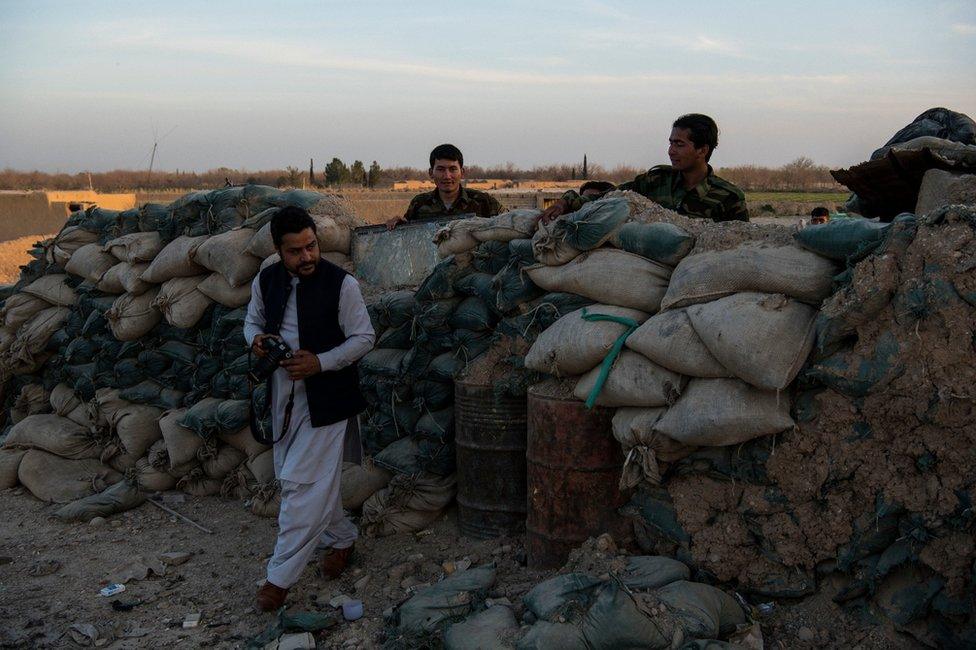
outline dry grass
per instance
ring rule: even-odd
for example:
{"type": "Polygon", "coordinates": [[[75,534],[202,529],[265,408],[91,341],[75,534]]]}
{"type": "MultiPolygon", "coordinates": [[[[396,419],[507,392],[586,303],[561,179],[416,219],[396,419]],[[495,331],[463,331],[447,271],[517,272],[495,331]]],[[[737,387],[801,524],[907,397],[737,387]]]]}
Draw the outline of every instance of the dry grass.
{"type": "Polygon", "coordinates": [[[20,266],[29,263],[32,258],[28,252],[33,246],[35,242],[52,237],[54,234],[37,234],[0,242],[0,284],[10,284],[16,282],[20,273],[20,266]]]}

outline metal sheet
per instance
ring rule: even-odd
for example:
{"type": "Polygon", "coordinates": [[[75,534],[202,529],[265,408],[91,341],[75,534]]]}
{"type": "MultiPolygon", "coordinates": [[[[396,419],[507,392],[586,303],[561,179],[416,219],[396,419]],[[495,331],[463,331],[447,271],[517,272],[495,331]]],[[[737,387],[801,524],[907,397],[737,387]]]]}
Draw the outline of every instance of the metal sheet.
{"type": "Polygon", "coordinates": [[[392,231],[384,225],[367,226],[354,229],[351,250],[351,255],[356,270],[355,275],[372,289],[389,290],[420,285],[439,260],[433,238],[437,230],[445,224],[469,215],[456,215],[449,217],[414,221],[399,225],[392,231]]]}

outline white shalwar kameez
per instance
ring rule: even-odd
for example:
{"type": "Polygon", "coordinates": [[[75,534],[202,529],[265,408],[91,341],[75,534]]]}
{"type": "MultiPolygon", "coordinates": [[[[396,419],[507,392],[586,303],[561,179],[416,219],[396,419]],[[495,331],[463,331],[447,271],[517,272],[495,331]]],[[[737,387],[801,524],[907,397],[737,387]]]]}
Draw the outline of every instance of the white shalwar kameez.
{"type": "MultiPolygon", "coordinates": [[[[321,427],[311,426],[304,380],[294,383],[294,400],[291,425],[283,438],[273,446],[275,474],[281,485],[281,505],[278,519],[279,530],[274,551],[267,568],[267,580],[278,587],[289,588],[297,581],[317,547],[349,548],[358,537],[356,526],[346,517],[341,505],[340,482],[344,439],[348,420],[321,427]]],[[[346,275],[340,291],[338,322],[347,339],[334,349],[317,355],[322,371],[342,369],[359,359],[373,347],[375,336],[358,283],[351,275],[346,275]]],[[[278,368],[273,375],[272,429],[276,440],[281,434],[285,410],[293,384],[286,370],[278,368]]],[[[254,280],[244,328],[245,339],[250,346],[256,336],[263,333],[266,320],[258,274],[254,280]]],[[[296,299],[298,278],[294,276],[279,334],[292,350],[300,349],[296,299]]]]}

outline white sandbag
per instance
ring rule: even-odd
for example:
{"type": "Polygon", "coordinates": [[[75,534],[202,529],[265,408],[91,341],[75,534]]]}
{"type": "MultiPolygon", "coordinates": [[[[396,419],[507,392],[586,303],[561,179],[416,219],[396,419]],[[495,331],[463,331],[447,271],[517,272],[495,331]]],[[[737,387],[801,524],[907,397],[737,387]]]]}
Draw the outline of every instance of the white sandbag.
{"type": "Polygon", "coordinates": [[[371,459],[366,459],[362,465],[355,463],[343,463],[340,487],[343,509],[348,510],[357,510],[362,507],[365,501],[381,489],[385,488],[393,476],[391,472],[374,464],[371,459]]]}
{"type": "Polygon", "coordinates": [[[122,283],[121,274],[129,265],[121,262],[112,266],[102,277],[96,285],[97,289],[105,293],[118,295],[125,292],[125,288],[122,283]]]}
{"type": "Polygon", "coordinates": [[[240,228],[211,237],[201,244],[196,250],[193,258],[196,263],[211,271],[221,273],[232,287],[237,287],[250,282],[256,274],[260,266],[261,259],[247,253],[246,250],[254,234],[252,229],[240,228]]]}
{"type": "Polygon", "coordinates": [[[143,491],[152,492],[161,492],[171,490],[176,486],[178,479],[166,472],[152,466],[147,458],[140,458],[136,463],[135,468],[135,472],[137,484],[143,491]]]}
{"type": "Polygon", "coordinates": [[[139,263],[133,264],[125,263],[121,263],[118,275],[120,281],[125,292],[134,295],[140,295],[144,293],[155,286],[155,285],[142,279],[142,276],[149,267],[149,263],[139,263]]]}
{"type": "Polygon", "coordinates": [[[18,470],[21,460],[28,450],[0,448],[0,490],[15,487],[18,483],[18,470]]]}
{"type": "Polygon", "coordinates": [[[199,276],[174,278],[163,283],[151,305],[154,309],[158,309],[169,324],[175,327],[186,329],[195,326],[212,303],[209,297],[198,290],[198,286],[210,276],[204,275],[199,276]]]}
{"type": "Polygon", "coordinates": [[[617,410],[612,419],[612,428],[615,438],[621,445],[625,457],[625,461],[619,484],[622,490],[632,488],[645,481],[654,486],[660,483],[660,470],[658,462],[674,462],[692,453],[698,448],[683,444],[653,430],[654,425],[666,412],[667,408],[639,408],[625,407],[617,410]]]}
{"type": "Polygon", "coordinates": [[[252,236],[245,249],[246,253],[264,260],[277,252],[270,232],[270,223],[267,223],[252,236]]]}
{"type": "Polygon", "coordinates": [[[38,414],[26,417],[11,428],[3,444],[4,448],[25,449],[39,449],[66,458],[76,459],[87,458],[98,458],[99,449],[90,432],[83,427],[63,417],[53,414],[38,414]]]}
{"type": "Polygon", "coordinates": [[[162,313],[151,305],[159,292],[159,288],[154,288],[140,295],[124,294],[118,297],[105,315],[109,323],[113,336],[120,341],[131,341],[142,337],[155,327],[162,318],[162,313]]]}
{"type": "Polygon", "coordinates": [[[102,250],[102,246],[96,243],[84,245],[74,252],[65,266],[67,272],[78,276],[97,284],[102,277],[116,262],[116,258],[102,250]]]}
{"type": "Polygon", "coordinates": [[[33,448],[24,455],[18,468],[18,480],[37,498],[43,501],[57,503],[68,503],[101,491],[122,479],[122,475],[93,458],[76,460],[64,458],[33,448]]]}
{"type": "Polygon", "coordinates": [[[42,298],[28,293],[20,292],[12,295],[6,299],[0,312],[0,318],[3,322],[4,327],[16,330],[40,311],[52,305],[42,298]]]}
{"type": "Polygon", "coordinates": [[[223,479],[236,469],[240,465],[247,460],[245,453],[234,447],[229,445],[217,445],[214,453],[207,458],[201,460],[201,468],[206,476],[213,479],[223,479]]]}
{"type": "Polygon", "coordinates": [[[78,398],[71,387],[64,383],[60,383],[52,389],[50,396],[50,404],[55,415],[67,418],[88,430],[92,429],[94,422],[90,415],[87,404],[78,398]]]}
{"type": "Polygon", "coordinates": [[[479,217],[471,217],[469,218],[456,220],[448,223],[436,231],[433,240],[437,246],[439,257],[443,258],[468,251],[474,248],[479,244],[479,240],[475,238],[473,234],[474,230],[481,228],[489,223],[490,219],[479,217]]]}
{"type": "Polygon", "coordinates": [[[363,530],[367,535],[381,537],[399,533],[415,532],[425,528],[435,521],[454,498],[456,491],[456,475],[443,477],[424,473],[416,476],[398,474],[391,479],[387,487],[377,492],[364,502],[361,524],[363,530]]]}
{"type": "Polygon", "coordinates": [[[113,433],[119,437],[124,452],[135,457],[141,457],[147,452],[151,445],[162,437],[159,421],[164,412],[159,408],[147,405],[133,404],[116,410],[109,422],[113,433]]]}
{"type": "Polygon", "coordinates": [[[577,294],[600,302],[636,309],[650,313],[657,312],[667,289],[671,271],[667,266],[625,251],[609,248],[604,248],[581,254],[566,264],[558,266],[543,265],[528,267],[525,272],[535,284],[546,290],[577,294]]]}
{"type": "Polygon", "coordinates": [[[524,362],[526,368],[562,377],[582,374],[592,369],[603,360],[621,334],[626,333],[627,325],[608,321],[588,321],[583,319],[584,312],[595,315],[600,314],[626,318],[641,324],[649,317],[646,313],[632,309],[609,305],[596,304],[572,312],[562,317],[539,335],[526,355],[524,362]]]}
{"type": "Polygon", "coordinates": [[[90,418],[95,422],[95,426],[100,429],[108,429],[116,413],[121,409],[130,405],[128,401],[121,399],[119,389],[105,388],[101,388],[96,390],[94,399],[88,405],[90,418]]]}
{"type": "Polygon", "coordinates": [[[687,376],[713,378],[732,377],[731,373],[718,362],[701,340],[688,318],[686,309],[677,309],[656,314],[643,323],[626,341],[626,347],[640,353],[657,364],[687,376]]]}
{"type": "Polygon", "coordinates": [[[275,480],[275,474],[273,450],[269,449],[246,462],[246,467],[250,470],[256,481],[259,485],[263,485],[275,480]]]}
{"type": "MultiPolygon", "coordinates": [[[[594,404],[609,407],[632,406],[655,407],[673,404],[679,397],[685,381],[684,377],[654,363],[636,352],[624,349],[617,357],[594,404]]],[[[587,401],[600,375],[602,363],[582,376],[575,386],[574,395],[578,400],[587,401]]]]}
{"type": "Polygon", "coordinates": [[[68,262],[72,254],[83,246],[97,242],[99,237],[98,233],[92,232],[84,229],[78,226],[67,226],[55,238],[54,242],[53,257],[54,263],[63,266],[68,262]]]}
{"type": "Polygon", "coordinates": [[[153,231],[127,234],[112,240],[104,245],[103,250],[109,253],[122,262],[135,263],[152,261],[163,248],[163,244],[160,233],[153,231]]]}
{"type": "Polygon", "coordinates": [[[169,457],[169,470],[184,465],[195,460],[198,450],[203,443],[203,439],[194,432],[178,424],[188,409],[181,408],[166,411],[159,419],[159,426],[162,438],[165,442],[169,457]]]}
{"type": "Polygon", "coordinates": [[[2,327],[4,328],[0,328],[0,356],[7,352],[12,345],[16,338],[18,328],[2,327]]]}
{"type": "Polygon", "coordinates": [[[344,253],[329,251],[321,252],[321,258],[337,266],[350,273],[355,272],[355,266],[350,256],[344,253]]]}
{"type": "Polygon", "coordinates": [[[817,312],[814,308],[780,294],[747,293],[739,293],[708,303],[690,306],[686,309],[689,319],[696,332],[715,359],[737,377],[758,388],[775,391],[784,389],[793,381],[813,347],[817,312]]]}
{"type": "Polygon", "coordinates": [[[76,291],[67,283],[68,276],[64,274],[50,274],[39,278],[22,289],[22,292],[42,298],[52,305],[65,306],[73,306],[77,301],[76,291]]]}
{"type": "Polygon", "coordinates": [[[684,444],[695,446],[722,446],[738,444],[760,436],[776,433],[792,428],[795,424],[789,414],[790,401],[787,395],[774,392],[761,391],[737,379],[691,379],[679,399],[653,426],[654,430],[684,444]]]}
{"type": "Polygon", "coordinates": [[[50,404],[50,393],[44,389],[43,385],[34,383],[24,385],[15,400],[10,410],[10,420],[15,423],[30,415],[50,413],[52,410],[50,404]]]}
{"type": "Polygon", "coordinates": [[[834,275],[838,272],[834,263],[812,252],[791,246],[765,248],[751,243],[730,250],[702,252],[685,257],[674,269],[667,292],[661,304],[661,309],[670,309],[714,300],[739,292],[781,293],[802,301],[817,305],[831,293],[834,275]]]}
{"type": "Polygon", "coordinates": [[[548,223],[539,223],[537,230],[532,237],[532,246],[535,259],[541,263],[547,265],[557,266],[565,264],[582,253],[569,244],[555,232],[556,221],[548,223]]]}
{"type": "Polygon", "coordinates": [[[508,242],[514,239],[523,239],[530,238],[534,235],[541,213],[539,209],[521,208],[506,212],[490,218],[469,232],[477,242],[494,241],[508,242]]]}
{"type": "Polygon", "coordinates": [[[142,274],[142,279],[147,282],[159,284],[176,277],[189,277],[205,273],[206,269],[194,261],[194,255],[198,247],[207,240],[207,236],[190,237],[185,235],[176,238],[168,244],[160,251],[142,274]]]}
{"type": "Polygon", "coordinates": [[[26,364],[32,364],[44,350],[48,342],[53,335],[63,324],[70,314],[70,309],[63,307],[50,307],[37,313],[33,316],[18,329],[16,337],[10,346],[8,353],[14,359],[26,364]]]}
{"type": "Polygon", "coordinates": [[[249,282],[239,287],[232,287],[221,273],[212,273],[196,286],[196,290],[213,301],[227,307],[234,308],[249,304],[251,293],[251,286],[249,282]]]}
{"type": "Polygon", "coordinates": [[[251,459],[270,449],[270,447],[258,442],[254,437],[249,426],[238,431],[230,433],[222,432],[218,434],[218,439],[225,443],[234,447],[245,453],[247,459],[251,459]]]}
{"type": "MultiPolygon", "coordinates": [[[[312,218],[316,225],[316,234],[321,253],[332,252],[342,253],[347,255],[351,253],[352,224],[357,222],[354,217],[346,218],[335,218],[331,216],[312,214],[312,218]]],[[[269,222],[252,235],[244,251],[261,259],[264,259],[277,252],[271,235],[269,222]]]]}

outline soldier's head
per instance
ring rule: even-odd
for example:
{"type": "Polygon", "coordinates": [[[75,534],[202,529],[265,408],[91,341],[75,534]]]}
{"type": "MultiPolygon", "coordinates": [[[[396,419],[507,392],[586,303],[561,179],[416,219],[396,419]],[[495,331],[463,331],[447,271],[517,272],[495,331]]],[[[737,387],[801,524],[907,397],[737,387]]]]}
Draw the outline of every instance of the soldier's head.
{"type": "Polygon", "coordinates": [[[718,128],[714,120],[706,115],[693,113],[684,115],[675,120],[669,140],[668,154],[673,167],[680,171],[690,170],[707,164],[718,142],[718,128]]]}
{"type": "Polygon", "coordinates": [[[586,181],[580,188],[579,191],[580,196],[587,197],[601,196],[605,193],[616,189],[616,186],[612,183],[605,181],[594,181],[586,181]]]}
{"type": "Polygon", "coordinates": [[[429,175],[441,193],[454,194],[459,188],[464,175],[463,155],[457,147],[451,144],[444,144],[436,146],[431,152],[429,159],[430,164],[429,175]]]}
{"type": "Polygon", "coordinates": [[[299,276],[308,276],[314,272],[320,260],[320,254],[315,223],[307,211],[299,207],[287,206],[274,215],[270,223],[270,230],[273,242],[286,269],[293,274],[299,276]]]}
{"type": "Polygon", "coordinates": [[[814,208],[811,212],[811,225],[823,224],[829,222],[829,212],[827,208],[822,206],[814,208]]]}

